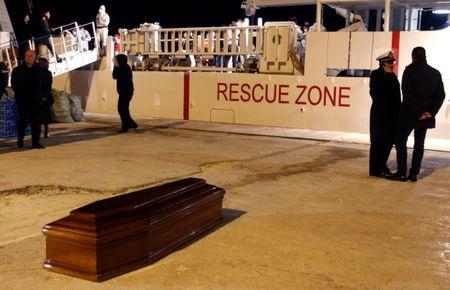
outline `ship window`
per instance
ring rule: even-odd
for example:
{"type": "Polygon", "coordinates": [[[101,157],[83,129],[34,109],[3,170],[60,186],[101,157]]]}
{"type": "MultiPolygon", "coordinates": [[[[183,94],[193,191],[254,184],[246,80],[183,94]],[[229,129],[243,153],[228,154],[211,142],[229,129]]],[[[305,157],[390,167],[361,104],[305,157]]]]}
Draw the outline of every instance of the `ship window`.
{"type": "Polygon", "coordinates": [[[327,69],[327,76],[330,77],[361,77],[365,78],[366,77],[370,77],[371,70],[363,69],[327,69]]]}

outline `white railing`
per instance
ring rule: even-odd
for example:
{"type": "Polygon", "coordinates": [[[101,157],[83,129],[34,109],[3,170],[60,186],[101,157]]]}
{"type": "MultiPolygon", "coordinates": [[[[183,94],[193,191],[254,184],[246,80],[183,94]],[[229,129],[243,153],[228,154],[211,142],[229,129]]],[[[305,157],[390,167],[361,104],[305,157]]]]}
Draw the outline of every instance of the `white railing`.
{"type": "Polygon", "coordinates": [[[164,56],[175,57],[192,57],[205,58],[231,56],[259,56],[263,54],[264,32],[264,27],[256,26],[249,26],[247,27],[220,27],[198,28],[160,29],[151,28],[147,29],[141,28],[130,30],[123,29],[119,30],[120,36],[120,53],[124,53],[132,56],[138,54],[151,57],[160,57],[164,56]]]}
{"type": "Polygon", "coordinates": [[[50,63],[50,68],[54,75],[60,74],[66,72],[95,61],[91,56],[98,52],[95,24],[92,22],[85,24],[79,26],[77,22],[73,22],[54,29],[54,31],[59,31],[59,36],[50,36],[50,44],[55,55],[41,44],[39,45],[44,48],[44,51],[40,51],[38,57],[43,57],[48,59],[50,63]],[[92,40],[94,43],[94,50],[89,50],[89,44],[92,40]]]}
{"type": "Polygon", "coordinates": [[[17,58],[18,50],[14,48],[17,47],[17,41],[14,39],[13,34],[9,34],[8,40],[1,43],[0,44],[0,55],[1,59],[6,65],[9,71],[11,72],[14,67],[17,66],[17,58]]]}
{"type": "Polygon", "coordinates": [[[3,61],[7,63],[8,69],[11,72],[13,68],[19,64],[18,55],[20,49],[24,49],[24,43],[27,48],[35,50],[38,54],[38,58],[45,58],[49,60],[50,65],[50,69],[55,76],[69,71],[93,62],[97,59],[97,38],[95,28],[95,24],[92,22],[80,26],[76,21],[68,24],[55,28],[54,32],[59,33],[59,36],[48,35],[39,38],[33,39],[18,43],[13,39],[7,42],[0,44],[0,52],[3,57],[3,61]],[[93,49],[90,51],[89,42],[94,41],[93,49]],[[46,46],[43,42],[49,42],[52,52],[46,46]],[[88,34],[84,34],[83,30],[88,32],[88,34]]]}

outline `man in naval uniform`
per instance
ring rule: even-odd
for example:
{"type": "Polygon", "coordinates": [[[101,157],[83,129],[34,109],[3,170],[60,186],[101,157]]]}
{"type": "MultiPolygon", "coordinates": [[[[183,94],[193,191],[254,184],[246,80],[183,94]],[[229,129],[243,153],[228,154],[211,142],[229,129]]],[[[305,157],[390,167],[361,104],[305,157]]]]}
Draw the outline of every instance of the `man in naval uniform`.
{"type": "Polygon", "coordinates": [[[427,64],[426,55],[426,50],[422,47],[415,47],[412,52],[412,63],[405,68],[402,80],[402,85],[403,101],[401,105],[398,126],[396,137],[397,161],[398,170],[390,179],[401,181],[408,181],[417,182],[417,177],[420,172],[422,159],[424,154],[424,146],[427,130],[435,128],[436,122],[435,118],[445,99],[445,94],[443,82],[440,72],[427,64]],[[414,131],[414,148],[411,169],[407,178],[407,140],[412,131],[414,131]]]}
{"type": "Polygon", "coordinates": [[[106,54],[106,49],[105,51],[107,36],[108,38],[108,31],[109,33],[108,27],[110,23],[110,18],[108,14],[106,13],[106,9],[104,5],[100,5],[99,12],[96,17],[96,31],[97,35],[98,47],[101,51],[100,55],[102,56],[106,54]]]}
{"type": "Polygon", "coordinates": [[[372,105],[370,115],[370,137],[371,145],[370,150],[369,173],[370,176],[386,178],[392,175],[387,165],[390,153],[395,142],[396,128],[401,101],[400,86],[397,77],[394,72],[394,68],[395,58],[393,52],[389,51],[381,55],[377,58],[380,67],[372,72],[370,78],[370,93],[372,100],[372,105]]]}

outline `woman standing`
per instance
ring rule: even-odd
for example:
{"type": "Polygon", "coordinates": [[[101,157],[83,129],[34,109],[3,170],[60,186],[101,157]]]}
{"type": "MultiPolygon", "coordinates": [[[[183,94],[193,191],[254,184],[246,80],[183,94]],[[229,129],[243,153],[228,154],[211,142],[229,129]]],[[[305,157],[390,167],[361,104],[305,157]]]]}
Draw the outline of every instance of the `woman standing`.
{"type": "Polygon", "coordinates": [[[370,152],[369,176],[389,178],[392,174],[387,165],[390,153],[395,142],[395,138],[401,100],[400,85],[394,70],[395,58],[393,52],[390,51],[376,58],[381,66],[376,70],[372,71],[370,78],[370,94],[373,101],[370,114],[370,139],[371,143],[370,152]]]}
{"type": "Polygon", "coordinates": [[[131,128],[137,128],[138,126],[135,121],[131,118],[129,108],[130,102],[133,96],[134,90],[132,70],[128,64],[128,60],[127,56],[123,54],[118,54],[114,59],[114,64],[113,77],[117,82],[117,91],[119,95],[118,107],[118,111],[121,118],[122,127],[119,133],[123,133],[127,132],[131,128]]]}

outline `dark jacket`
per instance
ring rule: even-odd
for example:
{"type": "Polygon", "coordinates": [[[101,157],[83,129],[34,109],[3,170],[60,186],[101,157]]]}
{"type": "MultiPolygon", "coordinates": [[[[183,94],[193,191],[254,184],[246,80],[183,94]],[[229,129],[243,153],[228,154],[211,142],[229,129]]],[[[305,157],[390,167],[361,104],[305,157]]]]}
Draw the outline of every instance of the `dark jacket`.
{"type": "Polygon", "coordinates": [[[32,39],[33,33],[32,23],[31,20],[27,23],[24,21],[22,22],[18,33],[20,43],[21,42],[27,41],[32,39]]]}
{"type": "Polygon", "coordinates": [[[48,124],[52,122],[52,113],[51,108],[54,102],[54,100],[52,94],[52,86],[53,78],[52,73],[47,69],[49,68],[42,68],[42,101],[40,113],[40,119],[42,124],[48,124]]]}
{"type": "Polygon", "coordinates": [[[23,64],[13,69],[11,79],[11,85],[14,91],[15,95],[16,103],[19,105],[28,105],[39,106],[42,102],[42,77],[43,71],[41,67],[37,64],[35,64],[30,68],[23,64]]]}
{"type": "Polygon", "coordinates": [[[404,128],[413,128],[417,129],[424,128],[435,128],[436,121],[435,118],[445,99],[445,92],[440,72],[427,64],[426,61],[419,63],[413,63],[407,66],[403,74],[402,86],[403,100],[400,111],[399,122],[399,127],[404,128]],[[430,119],[420,121],[420,118],[425,112],[429,112],[433,117],[430,119]]]}
{"type": "Polygon", "coordinates": [[[134,90],[132,70],[131,69],[127,62],[127,57],[124,55],[118,55],[117,58],[119,65],[119,67],[114,67],[113,74],[113,78],[117,80],[117,92],[121,95],[126,95],[130,97],[133,95],[134,90]]]}
{"type": "Polygon", "coordinates": [[[35,20],[35,23],[33,23],[34,33],[35,38],[39,41],[37,42],[47,39],[52,34],[48,20],[43,18],[39,18],[35,20]]]}
{"type": "Polygon", "coordinates": [[[376,70],[372,71],[370,78],[370,95],[372,99],[372,103],[370,121],[371,138],[377,138],[388,139],[392,141],[395,136],[401,100],[400,85],[396,75],[393,73],[387,73],[381,67],[376,70]]]}
{"type": "Polygon", "coordinates": [[[46,68],[44,69],[43,67],[42,72],[42,100],[44,105],[51,105],[55,102],[54,101],[52,94],[52,90],[53,76],[51,72],[46,68]]]}

